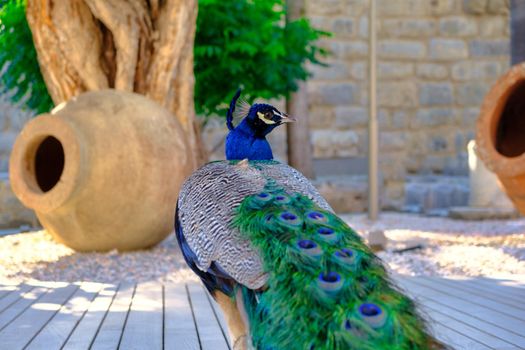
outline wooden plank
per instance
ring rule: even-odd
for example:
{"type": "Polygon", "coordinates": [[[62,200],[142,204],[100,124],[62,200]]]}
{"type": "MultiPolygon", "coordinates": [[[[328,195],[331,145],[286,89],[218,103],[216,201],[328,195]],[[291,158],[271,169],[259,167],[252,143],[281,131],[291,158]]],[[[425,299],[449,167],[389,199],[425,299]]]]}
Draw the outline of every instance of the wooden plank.
{"type": "Polygon", "coordinates": [[[429,299],[462,313],[467,313],[471,316],[489,324],[502,328],[521,336],[525,327],[525,322],[522,322],[499,312],[484,308],[484,307],[458,298],[422,285],[418,284],[419,279],[404,279],[398,281],[405,287],[408,294],[422,298],[424,300],[429,299]]]}
{"type": "Polygon", "coordinates": [[[208,299],[221,328],[223,335],[230,346],[231,348],[231,340],[229,336],[229,330],[223,313],[222,310],[215,300],[212,298],[210,294],[206,291],[206,295],[208,299]]]}
{"type": "Polygon", "coordinates": [[[68,301],[60,309],[38,334],[29,344],[26,349],[30,350],[47,349],[60,349],[63,345],[78,322],[84,314],[93,299],[101,288],[101,283],[95,283],[84,282],[68,301]]]}
{"type": "Polygon", "coordinates": [[[23,297],[24,294],[29,291],[34,287],[26,284],[22,284],[16,289],[18,290],[13,291],[8,294],[3,298],[0,301],[0,313],[1,313],[18,300],[23,297]]]}
{"type": "Polygon", "coordinates": [[[425,307],[441,313],[452,319],[462,322],[486,333],[494,335],[503,340],[516,347],[525,348],[525,337],[516,334],[505,329],[476,318],[464,313],[448,307],[447,305],[438,303],[428,299],[422,301],[425,307]]]}
{"type": "Polygon", "coordinates": [[[180,283],[166,283],[164,292],[165,298],[164,350],[200,350],[200,345],[194,320],[185,284],[180,283]]]}
{"type": "Polygon", "coordinates": [[[466,280],[468,284],[473,285],[475,284],[478,288],[481,288],[504,294],[518,300],[522,300],[525,299],[525,290],[512,285],[506,284],[506,282],[498,279],[490,279],[479,277],[475,279],[466,280]]]}
{"type": "Polygon", "coordinates": [[[163,346],[163,288],[161,284],[157,282],[145,282],[137,285],[126,324],[124,330],[119,348],[126,349],[143,349],[160,350],[163,346]]]}
{"type": "MultiPolygon", "coordinates": [[[[468,293],[483,297],[490,300],[510,306],[514,308],[522,310],[525,317],[525,305],[522,304],[522,300],[516,300],[511,296],[495,291],[495,289],[485,285],[481,285],[478,283],[470,283],[466,280],[462,280],[440,279],[438,282],[449,286],[452,288],[461,290],[468,293]]],[[[428,276],[425,280],[429,280],[428,276]]]]}
{"type": "Polygon", "coordinates": [[[29,286],[29,290],[21,293],[20,297],[16,299],[13,303],[0,314],[0,331],[4,329],[11,322],[24,312],[30,305],[44,295],[49,289],[42,287],[31,288],[33,287],[29,286]]]}
{"type": "Polygon", "coordinates": [[[28,308],[19,316],[5,327],[0,333],[0,343],[6,349],[21,349],[29,343],[55,314],[69,298],[78,288],[78,285],[56,282],[50,286],[50,291],[45,294],[28,308]]]}
{"type": "Polygon", "coordinates": [[[477,282],[483,283],[489,285],[493,285],[495,281],[498,286],[510,287],[509,291],[512,293],[516,293],[518,297],[525,297],[525,278],[518,279],[498,278],[492,278],[480,277],[477,282]]]}
{"type": "Polygon", "coordinates": [[[71,334],[62,350],[79,350],[88,349],[94,339],[94,338],[104,319],[116,293],[118,286],[105,284],[89,307],[84,315],[71,334]]]}
{"type": "MultiPolygon", "coordinates": [[[[436,338],[445,344],[453,347],[454,350],[489,350],[491,349],[464,335],[459,333],[452,329],[447,327],[440,323],[435,323],[434,328],[437,334],[436,338]]],[[[503,350],[502,348],[497,350],[503,350]]]]}
{"type": "Polygon", "coordinates": [[[91,347],[92,350],[109,349],[113,350],[118,348],[131,303],[135,287],[134,283],[123,283],[120,287],[99,330],[91,347]]]}
{"type": "Polygon", "coordinates": [[[197,327],[198,335],[200,340],[201,348],[204,350],[218,350],[222,349],[227,350],[229,349],[227,342],[223,335],[219,324],[208,301],[203,287],[199,284],[192,283],[187,285],[191,304],[197,327]]]}
{"type": "Polygon", "coordinates": [[[441,280],[435,279],[417,278],[417,284],[425,285],[435,290],[441,291],[445,293],[471,303],[479,305],[497,312],[505,314],[518,320],[525,321],[525,315],[523,312],[512,307],[486,298],[456,289],[449,288],[441,280]]]}
{"type": "MultiPolygon", "coordinates": [[[[454,349],[491,349],[493,348],[479,342],[468,334],[465,334],[455,327],[451,327],[451,320],[437,310],[430,308],[427,303],[427,300],[421,300],[421,295],[414,292],[418,290],[414,288],[406,281],[409,279],[402,279],[397,276],[396,280],[399,286],[405,289],[404,292],[416,300],[416,303],[423,318],[427,320],[427,324],[430,328],[432,334],[439,340],[446,344],[454,347],[454,349]]],[[[456,321],[452,318],[452,323],[456,321]]]]}
{"type": "MultiPolygon", "coordinates": [[[[518,349],[518,347],[498,337],[470,325],[464,322],[464,318],[456,319],[444,310],[439,308],[435,309],[429,306],[429,305],[426,301],[422,303],[423,309],[431,318],[435,322],[437,322],[485,346],[492,349],[518,349]]],[[[491,331],[495,331],[493,327],[491,331]]]]}
{"type": "Polygon", "coordinates": [[[19,286],[15,285],[0,285],[0,300],[12,292],[17,291],[19,288],[19,286]]]}

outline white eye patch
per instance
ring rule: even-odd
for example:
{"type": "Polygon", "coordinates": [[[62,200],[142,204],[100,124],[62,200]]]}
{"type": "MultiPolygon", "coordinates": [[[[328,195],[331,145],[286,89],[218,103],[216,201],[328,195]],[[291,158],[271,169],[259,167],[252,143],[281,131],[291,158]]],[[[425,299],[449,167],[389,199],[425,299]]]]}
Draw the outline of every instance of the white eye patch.
{"type": "Polygon", "coordinates": [[[260,120],[261,120],[266,124],[270,125],[272,124],[276,124],[276,122],[272,120],[266,118],[264,114],[260,112],[257,112],[257,114],[260,120]]]}

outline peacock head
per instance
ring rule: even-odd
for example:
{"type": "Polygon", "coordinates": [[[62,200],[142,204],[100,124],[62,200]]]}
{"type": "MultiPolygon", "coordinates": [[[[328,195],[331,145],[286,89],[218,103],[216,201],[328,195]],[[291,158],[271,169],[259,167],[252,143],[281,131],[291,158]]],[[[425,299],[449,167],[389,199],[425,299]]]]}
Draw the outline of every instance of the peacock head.
{"type": "Polygon", "coordinates": [[[231,115],[235,114],[238,117],[243,118],[243,122],[247,123],[257,136],[265,136],[278,126],[284,123],[293,122],[296,120],[271,105],[262,103],[255,103],[251,105],[242,99],[237,104],[237,100],[240,94],[240,89],[230,102],[230,109],[227,114],[231,115]]]}

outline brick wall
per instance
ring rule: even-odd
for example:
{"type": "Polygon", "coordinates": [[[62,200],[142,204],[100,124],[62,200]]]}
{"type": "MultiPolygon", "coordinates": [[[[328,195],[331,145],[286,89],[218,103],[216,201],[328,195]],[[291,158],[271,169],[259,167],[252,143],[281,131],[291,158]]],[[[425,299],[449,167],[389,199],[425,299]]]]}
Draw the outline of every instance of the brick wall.
{"type": "MultiPolygon", "coordinates": [[[[474,136],[476,119],[484,96],[494,82],[509,66],[509,46],[508,0],[377,0],[378,28],[377,36],[378,88],[378,108],[380,135],[380,168],[383,181],[383,204],[388,207],[400,207],[403,201],[405,177],[410,174],[444,174],[451,175],[467,173],[466,144],[474,136]]],[[[333,53],[328,59],[329,67],[312,66],[313,77],[308,83],[312,139],[315,158],[366,158],[367,148],[368,88],[368,0],[307,0],[307,15],[315,26],[333,33],[333,37],[322,40],[321,45],[333,53]]]]}

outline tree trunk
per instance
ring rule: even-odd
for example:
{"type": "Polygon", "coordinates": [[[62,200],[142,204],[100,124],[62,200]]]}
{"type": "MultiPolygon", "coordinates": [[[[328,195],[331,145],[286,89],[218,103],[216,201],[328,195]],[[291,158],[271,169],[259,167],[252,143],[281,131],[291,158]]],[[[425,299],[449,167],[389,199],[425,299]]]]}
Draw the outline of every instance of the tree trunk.
{"type": "Polygon", "coordinates": [[[174,114],[185,130],[190,146],[189,152],[194,156],[194,168],[204,161],[204,154],[194,110],[193,93],[194,82],[193,67],[193,44],[196,26],[197,0],[28,0],[26,16],[31,29],[40,67],[50,95],[56,105],[86,91],[113,88],[145,95],[166,108],[174,114]]]}
{"type": "MultiPolygon", "coordinates": [[[[290,165],[297,169],[309,178],[314,178],[314,174],[312,160],[312,147],[310,143],[310,134],[308,120],[308,97],[306,89],[306,84],[300,81],[298,91],[292,94],[286,103],[287,113],[297,118],[297,122],[293,123],[287,124],[287,145],[288,161],[290,165]]],[[[304,17],[304,0],[287,0],[287,20],[292,20],[304,17]]]]}

